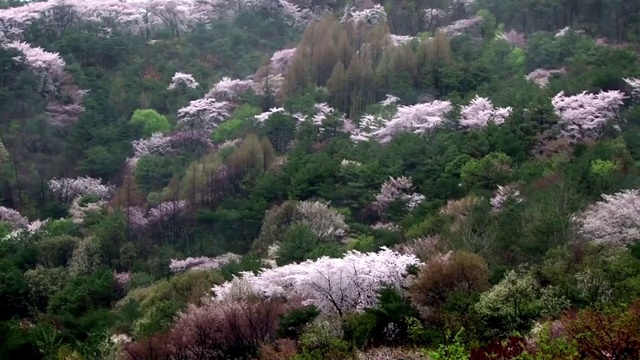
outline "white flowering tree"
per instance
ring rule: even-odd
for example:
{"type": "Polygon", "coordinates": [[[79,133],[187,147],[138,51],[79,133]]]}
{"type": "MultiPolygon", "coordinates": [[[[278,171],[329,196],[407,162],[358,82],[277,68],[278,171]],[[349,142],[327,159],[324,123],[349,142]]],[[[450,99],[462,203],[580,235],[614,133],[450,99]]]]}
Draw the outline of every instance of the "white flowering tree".
{"type": "Polygon", "coordinates": [[[548,70],[544,69],[537,69],[525,76],[526,79],[535,83],[542,88],[546,87],[549,83],[550,79],[553,75],[561,75],[566,74],[566,70],[563,68],[559,69],[552,69],[548,70]]]}
{"type": "Polygon", "coordinates": [[[176,72],[172,78],[170,84],[167,89],[170,90],[176,89],[180,87],[184,87],[188,88],[195,89],[200,85],[191,74],[184,73],[180,72],[176,72]]]}
{"type": "Polygon", "coordinates": [[[562,91],[551,100],[556,113],[560,119],[560,124],[562,127],[562,137],[571,142],[578,142],[585,139],[597,139],[601,134],[602,130],[607,122],[617,117],[618,111],[625,97],[623,93],[619,91],[601,91],[596,94],[589,94],[585,92],[571,96],[566,96],[562,91]]]}
{"type": "Polygon", "coordinates": [[[390,177],[381,187],[380,192],[376,195],[376,199],[373,204],[374,209],[381,215],[385,212],[391,203],[398,200],[402,200],[406,202],[406,207],[408,210],[412,210],[425,200],[424,195],[412,192],[413,186],[411,177],[400,177],[396,178],[390,177]]]}
{"type": "Polygon", "coordinates": [[[94,196],[100,199],[105,199],[114,194],[115,187],[111,185],[105,185],[98,179],[87,177],[79,177],[74,179],[70,178],[51,179],[48,184],[50,189],[56,198],[64,203],[67,203],[74,200],[78,197],[89,196],[94,196]]]}
{"type": "Polygon", "coordinates": [[[578,232],[587,239],[602,244],[609,244],[623,246],[634,242],[640,239],[640,191],[635,190],[627,190],[611,195],[602,195],[603,200],[590,205],[584,212],[575,217],[575,221],[578,226],[578,232]]]}
{"type": "Polygon", "coordinates": [[[343,315],[350,312],[363,310],[375,306],[378,300],[378,291],[385,287],[401,288],[405,283],[408,267],[420,265],[420,261],[413,255],[403,255],[386,248],[376,253],[362,253],[355,251],[348,252],[343,258],[335,258],[323,257],[315,261],[308,261],[265,270],[257,274],[250,272],[242,272],[242,277],[213,288],[214,296],[220,299],[231,299],[234,294],[251,293],[268,298],[277,296],[292,297],[301,296],[319,308],[323,313],[343,315]],[[241,293],[238,288],[244,289],[241,293]]]}
{"type": "Polygon", "coordinates": [[[640,100],[640,78],[624,78],[624,81],[630,86],[632,91],[632,95],[635,99],[640,100]]]}
{"type": "Polygon", "coordinates": [[[477,96],[469,103],[471,104],[462,107],[461,110],[460,126],[465,129],[486,127],[489,123],[493,123],[501,126],[511,113],[512,109],[509,107],[504,108],[494,107],[492,103],[489,99],[477,96]]]}
{"type": "Polygon", "coordinates": [[[183,260],[171,259],[171,262],[169,266],[170,270],[174,273],[181,272],[188,270],[204,270],[217,269],[232,262],[239,261],[241,257],[239,255],[231,253],[227,253],[213,258],[207,257],[190,257],[183,260]]]}
{"type": "Polygon", "coordinates": [[[214,129],[223,121],[227,119],[230,115],[228,103],[225,100],[220,102],[212,98],[204,98],[191,101],[189,105],[178,110],[179,125],[185,129],[190,130],[198,130],[203,129],[211,132],[214,129]]]}
{"type": "Polygon", "coordinates": [[[232,79],[228,77],[224,77],[218,82],[214,86],[207,95],[207,98],[216,98],[228,100],[235,100],[241,94],[253,88],[254,84],[253,80],[246,80],[232,79]]]}

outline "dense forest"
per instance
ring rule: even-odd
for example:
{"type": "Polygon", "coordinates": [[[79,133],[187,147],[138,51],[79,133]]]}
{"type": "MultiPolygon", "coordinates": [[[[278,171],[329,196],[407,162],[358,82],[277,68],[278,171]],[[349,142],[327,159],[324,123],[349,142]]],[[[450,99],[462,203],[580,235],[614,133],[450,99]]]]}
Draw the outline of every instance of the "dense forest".
{"type": "Polygon", "coordinates": [[[90,360],[179,360],[506,359],[533,360],[570,359],[640,359],[640,2],[636,0],[93,0],[0,1],[0,359],[90,360]]]}

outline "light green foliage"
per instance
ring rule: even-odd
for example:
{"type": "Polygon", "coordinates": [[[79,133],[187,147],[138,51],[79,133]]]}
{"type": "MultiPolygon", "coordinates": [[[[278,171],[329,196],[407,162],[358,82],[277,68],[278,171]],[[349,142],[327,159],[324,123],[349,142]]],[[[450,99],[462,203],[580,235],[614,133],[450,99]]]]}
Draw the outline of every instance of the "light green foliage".
{"type": "Polygon", "coordinates": [[[539,288],[539,285],[530,272],[510,270],[499,283],[489,290],[481,295],[480,299],[475,306],[476,311],[480,314],[487,317],[503,317],[515,320],[524,314],[532,304],[539,288]]]}
{"type": "Polygon", "coordinates": [[[214,142],[220,144],[226,141],[238,138],[243,134],[252,123],[253,116],[260,114],[260,109],[250,105],[246,104],[237,108],[229,119],[218,126],[213,133],[211,137],[214,142]]]}
{"type": "Polygon", "coordinates": [[[456,334],[453,340],[453,342],[447,345],[441,344],[437,350],[428,352],[429,357],[434,360],[465,360],[469,359],[469,355],[462,342],[461,336],[464,329],[460,329],[456,334]]]}
{"type": "Polygon", "coordinates": [[[168,121],[166,117],[160,114],[156,111],[152,109],[137,109],[133,114],[129,122],[133,125],[142,127],[142,133],[144,137],[150,137],[154,132],[168,133],[170,130],[170,126],[168,121]]]}
{"type": "Polygon", "coordinates": [[[63,288],[69,276],[66,268],[62,267],[47,269],[39,266],[38,268],[26,271],[24,275],[28,286],[30,299],[36,304],[41,311],[46,311],[48,302],[51,297],[63,288]]]}
{"type": "Polygon", "coordinates": [[[136,184],[141,191],[146,192],[162,189],[169,181],[172,177],[173,173],[170,165],[172,161],[168,158],[156,156],[145,156],[139,159],[136,167],[135,176],[136,184]]]}
{"type": "Polygon", "coordinates": [[[80,241],[80,239],[66,235],[49,237],[42,240],[38,245],[40,250],[39,263],[46,268],[65,267],[69,262],[76,247],[80,241]]]}

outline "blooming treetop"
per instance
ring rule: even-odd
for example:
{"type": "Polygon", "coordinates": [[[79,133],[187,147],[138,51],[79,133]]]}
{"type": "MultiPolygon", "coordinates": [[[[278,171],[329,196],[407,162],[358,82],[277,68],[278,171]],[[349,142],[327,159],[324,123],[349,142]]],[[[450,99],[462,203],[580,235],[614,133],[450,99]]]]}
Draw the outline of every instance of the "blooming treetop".
{"type": "Polygon", "coordinates": [[[372,206],[379,212],[377,213],[383,214],[389,205],[396,200],[403,200],[407,202],[407,209],[412,210],[418,205],[425,200],[424,195],[417,193],[410,193],[413,187],[411,177],[400,177],[396,178],[390,177],[381,187],[380,193],[376,195],[376,199],[372,206]]]}
{"type": "Polygon", "coordinates": [[[563,68],[559,69],[554,69],[550,70],[540,69],[536,69],[524,77],[528,80],[532,81],[542,88],[546,87],[548,85],[550,77],[555,74],[565,74],[566,70],[563,68]]]}
{"type": "Polygon", "coordinates": [[[551,100],[556,113],[560,118],[560,123],[563,128],[562,136],[571,142],[579,141],[585,138],[598,138],[602,129],[607,122],[616,116],[619,108],[623,103],[624,94],[619,91],[601,91],[596,94],[589,94],[585,92],[571,96],[565,96],[562,91],[551,100]]]}
{"type": "Polygon", "coordinates": [[[13,230],[14,229],[26,228],[28,226],[29,222],[27,218],[23,216],[17,211],[13,209],[2,206],[0,206],[0,222],[5,222],[9,224],[13,230]]]}
{"type": "Polygon", "coordinates": [[[172,78],[171,82],[167,89],[172,90],[182,86],[193,89],[197,88],[200,84],[194,79],[193,75],[180,72],[176,72],[172,78]]]}
{"type": "Polygon", "coordinates": [[[390,141],[395,134],[402,132],[425,133],[442,125],[445,119],[445,115],[451,111],[453,107],[449,101],[443,101],[438,100],[431,102],[418,104],[407,106],[399,106],[395,115],[392,119],[385,123],[383,127],[371,134],[374,138],[383,143],[390,141]]]}
{"type": "Polygon", "coordinates": [[[380,23],[386,23],[387,19],[387,14],[383,6],[376,4],[374,7],[360,11],[356,11],[352,9],[347,13],[346,12],[343,21],[350,17],[350,20],[354,22],[357,25],[363,25],[372,27],[380,23]]]}
{"type": "Polygon", "coordinates": [[[232,79],[228,77],[223,77],[209,92],[206,97],[209,98],[218,98],[228,100],[233,100],[242,93],[247,91],[253,87],[254,83],[252,80],[244,80],[232,79]]]}
{"type": "Polygon", "coordinates": [[[87,177],[79,177],[75,179],[67,178],[56,179],[58,178],[51,179],[48,183],[50,189],[57,198],[63,202],[68,202],[78,197],[87,196],[95,196],[102,199],[106,198],[112,195],[115,189],[115,187],[111,185],[103,185],[100,179],[98,179],[87,177]]]}
{"type": "Polygon", "coordinates": [[[420,265],[420,261],[413,255],[403,255],[386,248],[376,253],[363,253],[356,251],[350,251],[342,258],[322,257],[315,261],[308,261],[264,270],[257,275],[251,272],[243,272],[242,277],[213,288],[214,295],[220,299],[232,299],[240,286],[246,290],[242,292],[252,293],[265,297],[286,296],[284,297],[301,296],[316,305],[323,313],[344,315],[349,312],[361,310],[375,306],[378,301],[378,291],[385,286],[399,288],[404,285],[408,267],[420,265]]]}
{"type": "Polygon", "coordinates": [[[270,66],[273,71],[280,75],[284,75],[287,71],[292,62],[296,52],[296,48],[289,49],[285,49],[281,50],[275,52],[271,58],[270,62],[270,66]]]}
{"type": "Polygon", "coordinates": [[[192,257],[182,260],[171,259],[170,270],[174,273],[181,272],[187,270],[198,270],[217,269],[227,264],[235,261],[239,261],[241,257],[239,255],[231,253],[227,253],[213,258],[205,257],[192,257]]]}
{"type": "Polygon", "coordinates": [[[640,239],[640,191],[635,190],[627,190],[611,195],[602,195],[603,200],[590,205],[585,211],[574,219],[579,227],[578,233],[586,238],[597,243],[606,244],[620,245],[624,246],[640,239]]]}
{"type": "Polygon", "coordinates": [[[461,113],[460,126],[464,128],[471,128],[486,127],[488,123],[492,122],[498,125],[502,124],[510,114],[512,110],[510,107],[503,108],[495,107],[489,99],[477,96],[470,102],[470,104],[461,108],[461,113]]]}
{"type": "Polygon", "coordinates": [[[20,52],[24,55],[16,57],[16,60],[23,62],[38,76],[47,75],[52,79],[50,81],[54,82],[59,79],[62,75],[66,66],[65,62],[58,53],[49,52],[39,47],[34,47],[25,42],[17,41],[12,41],[1,45],[7,49],[12,49],[20,52]]]}
{"type": "Polygon", "coordinates": [[[441,29],[444,33],[451,37],[461,35],[465,33],[468,29],[479,26],[484,20],[482,16],[477,16],[467,19],[462,19],[455,22],[441,29]]]}
{"type": "Polygon", "coordinates": [[[163,202],[154,207],[150,209],[148,217],[149,222],[155,222],[164,221],[171,218],[175,216],[181,216],[186,212],[188,203],[182,199],[178,201],[169,201],[163,202]]]}
{"type": "Polygon", "coordinates": [[[391,34],[390,33],[389,38],[394,46],[401,46],[406,44],[412,41],[412,40],[416,38],[412,36],[400,35],[391,34]]]}
{"type": "Polygon", "coordinates": [[[189,105],[178,110],[179,125],[189,130],[200,129],[211,131],[218,126],[219,123],[225,120],[230,116],[229,105],[226,101],[219,102],[212,98],[204,98],[191,101],[189,105]]]}
{"type": "Polygon", "coordinates": [[[155,155],[162,156],[171,154],[173,151],[172,146],[171,148],[170,138],[166,137],[160,132],[155,132],[157,133],[153,133],[151,137],[146,139],[140,139],[132,141],[132,145],[134,150],[134,157],[139,158],[145,156],[151,155],[155,155]]]}
{"type": "Polygon", "coordinates": [[[632,96],[637,99],[640,100],[640,78],[624,78],[624,80],[632,89],[632,96]]]}

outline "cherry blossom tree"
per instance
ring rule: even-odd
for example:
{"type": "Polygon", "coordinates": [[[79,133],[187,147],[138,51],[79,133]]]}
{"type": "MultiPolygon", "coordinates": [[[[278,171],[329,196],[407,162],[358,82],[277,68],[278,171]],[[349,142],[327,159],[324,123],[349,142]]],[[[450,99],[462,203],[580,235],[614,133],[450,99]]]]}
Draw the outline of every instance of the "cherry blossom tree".
{"type": "Polygon", "coordinates": [[[2,206],[0,206],[0,222],[5,222],[10,225],[13,230],[27,227],[29,223],[28,219],[20,214],[19,212],[13,209],[2,206]]]}
{"type": "Polygon", "coordinates": [[[225,101],[219,102],[212,98],[204,98],[191,101],[189,105],[178,110],[179,125],[184,128],[190,130],[196,130],[203,129],[209,131],[211,131],[217,127],[219,123],[227,119],[230,115],[229,104],[225,101]]]}
{"type": "Polygon", "coordinates": [[[361,25],[365,26],[372,27],[380,23],[387,23],[387,14],[382,5],[376,4],[372,8],[359,11],[352,9],[345,13],[345,17],[343,17],[343,21],[351,21],[357,25],[361,25]]]}
{"type": "Polygon", "coordinates": [[[447,26],[440,29],[447,35],[452,37],[464,34],[472,30],[473,29],[477,29],[484,22],[484,18],[480,16],[476,16],[471,18],[458,20],[447,26]]]}
{"type": "MultiPolygon", "coordinates": [[[[399,106],[394,116],[387,122],[377,130],[369,135],[382,143],[389,142],[395,134],[403,132],[410,132],[423,134],[443,125],[446,115],[453,109],[452,104],[448,101],[443,101],[438,100],[431,102],[418,104],[407,106],[399,106]]],[[[372,123],[365,123],[364,126],[371,126],[375,119],[370,119],[372,123]]]]}
{"type": "Polygon", "coordinates": [[[23,54],[14,59],[27,65],[38,78],[40,83],[38,87],[40,92],[53,92],[55,84],[59,83],[63,75],[66,64],[58,53],[49,52],[39,47],[34,47],[25,42],[17,41],[12,41],[1,45],[6,49],[10,49],[18,51],[23,54]]]}
{"type": "Polygon", "coordinates": [[[470,102],[470,104],[461,108],[460,126],[467,129],[472,128],[486,127],[490,122],[501,125],[511,113],[512,109],[509,107],[504,108],[494,107],[490,99],[477,96],[470,102]]]}
{"type": "Polygon", "coordinates": [[[277,74],[284,75],[287,71],[292,63],[296,52],[296,48],[292,48],[290,49],[285,49],[277,51],[273,54],[270,60],[270,64],[271,70],[277,74]]]}
{"type": "Polygon", "coordinates": [[[342,316],[350,312],[363,310],[375,306],[378,301],[378,290],[387,286],[399,289],[404,285],[408,267],[420,265],[420,261],[413,255],[403,255],[386,248],[376,253],[361,253],[357,251],[350,251],[342,258],[323,257],[317,260],[268,269],[256,274],[249,272],[242,273],[242,277],[212,288],[215,297],[222,300],[234,298],[234,294],[254,294],[268,298],[282,296],[289,298],[300,296],[307,299],[309,303],[315,304],[325,314],[337,314],[342,316]],[[237,290],[244,287],[244,291],[237,290]]]}
{"type": "Polygon", "coordinates": [[[634,189],[632,190],[627,190],[611,195],[602,195],[602,200],[591,205],[582,213],[573,218],[578,226],[578,233],[587,239],[602,244],[625,245],[630,244],[640,239],[640,194],[639,190],[634,189]]]}
{"type": "Polygon", "coordinates": [[[573,143],[578,142],[586,138],[598,139],[606,123],[611,120],[617,117],[619,107],[623,104],[624,94],[619,91],[601,91],[596,94],[591,94],[584,92],[571,96],[565,96],[562,91],[551,100],[556,113],[560,119],[560,124],[563,129],[561,136],[568,141],[573,143]]]}
{"type": "Polygon", "coordinates": [[[215,98],[229,100],[235,100],[241,94],[253,88],[254,84],[253,80],[246,80],[232,79],[228,77],[223,77],[209,92],[206,97],[209,98],[215,98]]]}
{"type": "Polygon", "coordinates": [[[541,69],[536,69],[524,77],[528,80],[535,82],[539,87],[543,88],[547,86],[551,77],[552,76],[557,74],[560,75],[566,74],[566,70],[563,68],[559,69],[553,69],[549,70],[541,69]]]}
{"type": "Polygon", "coordinates": [[[148,217],[148,222],[156,222],[165,221],[177,216],[183,216],[186,212],[188,203],[182,199],[177,201],[169,201],[163,202],[154,207],[150,209],[148,217]]]}
{"type": "Polygon", "coordinates": [[[418,205],[425,200],[424,195],[417,193],[410,193],[413,187],[411,177],[400,177],[396,178],[390,177],[382,186],[380,192],[376,195],[376,199],[373,205],[374,209],[380,214],[383,214],[391,203],[398,200],[402,200],[406,202],[406,206],[408,210],[413,210],[418,205]]]}
{"type": "Polygon", "coordinates": [[[638,100],[640,100],[640,78],[624,78],[624,81],[631,87],[632,91],[632,96],[638,100]]]}
{"type": "Polygon", "coordinates": [[[100,179],[91,178],[87,176],[88,177],[79,177],[74,179],[70,178],[52,179],[48,182],[49,188],[57,199],[65,203],[73,200],[78,197],[87,196],[94,196],[103,199],[107,198],[114,193],[115,187],[111,185],[103,185],[100,179]]]}
{"type": "Polygon", "coordinates": [[[239,261],[241,257],[239,255],[231,253],[227,253],[213,258],[205,257],[192,257],[182,260],[171,259],[170,270],[174,273],[190,270],[202,270],[217,269],[231,262],[239,261]]]}
{"type": "Polygon", "coordinates": [[[196,89],[200,84],[194,79],[193,75],[185,73],[180,72],[176,72],[172,78],[171,82],[167,89],[172,90],[177,88],[183,86],[187,88],[196,89]]]}

